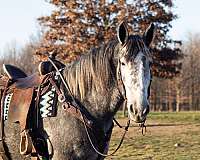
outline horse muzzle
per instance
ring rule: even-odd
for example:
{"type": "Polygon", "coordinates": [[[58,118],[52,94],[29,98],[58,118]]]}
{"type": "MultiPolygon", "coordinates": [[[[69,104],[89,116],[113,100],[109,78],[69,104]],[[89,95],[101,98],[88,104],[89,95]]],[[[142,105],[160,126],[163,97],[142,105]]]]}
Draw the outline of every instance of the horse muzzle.
{"type": "Polygon", "coordinates": [[[129,118],[133,121],[137,123],[141,123],[145,122],[147,115],[149,112],[149,105],[148,105],[144,107],[140,107],[145,109],[141,110],[136,107],[135,107],[131,104],[128,108],[128,112],[129,118]]]}

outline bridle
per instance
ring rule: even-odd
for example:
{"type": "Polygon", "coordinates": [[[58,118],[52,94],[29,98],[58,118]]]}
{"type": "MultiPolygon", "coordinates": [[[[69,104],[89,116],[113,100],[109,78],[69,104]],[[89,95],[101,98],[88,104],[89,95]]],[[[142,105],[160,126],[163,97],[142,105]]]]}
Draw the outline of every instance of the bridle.
{"type": "MultiPolygon", "coordinates": [[[[90,143],[95,152],[99,155],[105,157],[111,156],[115,154],[118,151],[122,144],[127,131],[130,125],[130,119],[128,119],[127,124],[125,127],[123,127],[119,124],[115,118],[113,118],[113,120],[119,127],[124,129],[124,132],[121,139],[119,144],[118,145],[118,146],[113,152],[109,154],[105,154],[101,152],[95,147],[89,134],[88,127],[88,122],[86,122],[86,119],[82,111],[82,110],[76,101],[73,95],[73,94],[70,89],[68,84],[65,80],[62,74],[53,61],[50,57],[48,59],[51,63],[55,69],[57,73],[60,77],[63,84],[65,88],[69,93],[71,97],[72,101],[71,104],[77,109],[80,116],[82,122],[83,122],[86,133],[90,143]]],[[[117,74],[117,80],[120,92],[123,97],[125,97],[125,90],[124,85],[122,81],[120,65],[118,61],[117,74]]],[[[64,93],[60,93],[58,97],[59,102],[64,103],[66,103],[66,99],[64,93]]],[[[111,128],[109,129],[110,134],[114,125],[112,124],[111,128]]],[[[105,133],[103,134],[108,135],[109,133],[105,133]]]]}
{"type": "Polygon", "coordinates": [[[121,69],[120,61],[118,58],[117,71],[117,80],[118,88],[120,92],[121,96],[122,95],[125,100],[126,100],[126,92],[124,84],[122,80],[121,69]]]}
{"type": "MultiPolygon", "coordinates": [[[[125,103],[127,103],[126,92],[126,91],[123,81],[122,82],[121,67],[120,61],[118,58],[117,71],[117,80],[118,88],[125,101],[125,103]]],[[[145,118],[144,123],[143,121],[140,125],[139,123],[139,129],[143,130],[142,131],[142,135],[144,135],[146,132],[146,127],[145,123],[146,119],[145,118]]],[[[152,79],[152,75],[150,81],[150,83],[148,89],[148,98],[149,100],[150,92],[150,88],[152,79]]],[[[137,41],[137,44],[140,50],[142,50],[141,47],[137,41]]],[[[145,51],[147,51],[146,48],[145,51]]],[[[113,119],[114,121],[116,120],[114,119],[113,119]]],[[[151,75],[151,70],[150,73],[151,75]]]]}

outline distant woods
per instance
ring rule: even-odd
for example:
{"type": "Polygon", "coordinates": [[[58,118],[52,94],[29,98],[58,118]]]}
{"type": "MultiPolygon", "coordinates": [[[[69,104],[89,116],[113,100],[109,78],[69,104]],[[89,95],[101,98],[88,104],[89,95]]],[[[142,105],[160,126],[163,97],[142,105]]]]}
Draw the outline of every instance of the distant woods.
{"type": "Polygon", "coordinates": [[[154,38],[154,42],[151,46],[151,49],[153,60],[152,72],[154,76],[152,84],[150,101],[151,105],[151,110],[160,111],[200,110],[200,86],[198,85],[200,80],[200,36],[194,35],[189,36],[187,41],[182,44],[182,42],[178,40],[174,40],[169,37],[168,33],[171,27],[171,22],[177,18],[177,16],[174,12],[174,8],[172,0],[137,0],[133,1],[117,0],[111,0],[107,1],[103,0],[95,1],[97,0],[47,0],[56,8],[47,16],[39,17],[38,21],[42,29],[42,36],[36,40],[31,39],[25,46],[19,49],[13,43],[3,51],[4,56],[0,60],[0,64],[9,63],[16,65],[30,74],[37,71],[37,62],[47,58],[47,54],[53,51],[57,53],[59,59],[67,63],[76,59],[83,54],[87,52],[90,48],[95,47],[107,42],[115,36],[116,32],[116,28],[122,20],[126,20],[129,26],[129,30],[133,33],[142,34],[150,23],[154,23],[156,26],[156,34],[154,38]]]}
{"type": "Polygon", "coordinates": [[[182,47],[182,50],[184,54],[184,58],[182,62],[182,69],[179,75],[178,76],[171,79],[162,79],[154,77],[151,89],[151,96],[150,100],[151,106],[151,110],[156,111],[170,111],[193,110],[200,110],[200,62],[200,35],[196,33],[197,34],[192,34],[188,36],[187,41],[185,41],[182,47]]]}

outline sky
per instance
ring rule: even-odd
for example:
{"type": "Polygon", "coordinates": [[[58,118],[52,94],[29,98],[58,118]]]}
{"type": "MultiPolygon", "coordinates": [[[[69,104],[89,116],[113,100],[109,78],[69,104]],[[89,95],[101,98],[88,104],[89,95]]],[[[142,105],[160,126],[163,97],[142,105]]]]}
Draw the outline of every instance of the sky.
{"type": "MultiPolygon", "coordinates": [[[[39,26],[36,19],[41,16],[48,15],[51,13],[52,7],[49,3],[45,2],[45,0],[0,0],[0,52],[4,50],[9,44],[15,43],[19,46],[22,46],[29,40],[30,36],[37,34],[39,26]]],[[[180,17],[172,23],[173,28],[170,30],[169,34],[173,39],[182,40],[186,40],[189,33],[200,33],[200,0],[172,0],[175,4],[174,12],[180,17]]]]}
{"type": "Polygon", "coordinates": [[[175,5],[174,12],[178,15],[178,19],[174,20],[172,23],[172,27],[173,27],[170,31],[170,36],[174,39],[179,39],[184,41],[187,40],[189,32],[190,33],[200,33],[200,7],[199,9],[200,4],[200,0],[171,0],[173,1],[175,5]]]}
{"type": "Polygon", "coordinates": [[[0,52],[5,49],[6,46],[10,44],[16,43],[17,45],[22,46],[27,42],[32,35],[36,35],[38,32],[39,24],[37,23],[37,19],[38,17],[50,14],[52,7],[49,3],[45,2],[45,0],[0,0],[0,52]]]}

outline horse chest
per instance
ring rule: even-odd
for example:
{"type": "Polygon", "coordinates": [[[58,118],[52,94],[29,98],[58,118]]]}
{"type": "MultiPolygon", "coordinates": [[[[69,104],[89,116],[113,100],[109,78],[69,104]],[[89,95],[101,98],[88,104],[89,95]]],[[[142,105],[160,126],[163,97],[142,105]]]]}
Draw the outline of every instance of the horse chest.
{"type": "Polygon", "coordinates": [[[54,154],[55,160],[66,159],[78,159],[82,160],[83,159],[87,159],[96,160],[97,156],[93,149],[92,149],[90,144],[88,140],[83,126],[81,122],[74,117],[67,113],[63,113],[62,110],[58,110],[58,114],[56,118],[52,118],[48,120],[44,120],[44,128],[48,134],[49,137],[51,142],[54,147],[54,154]]]}

